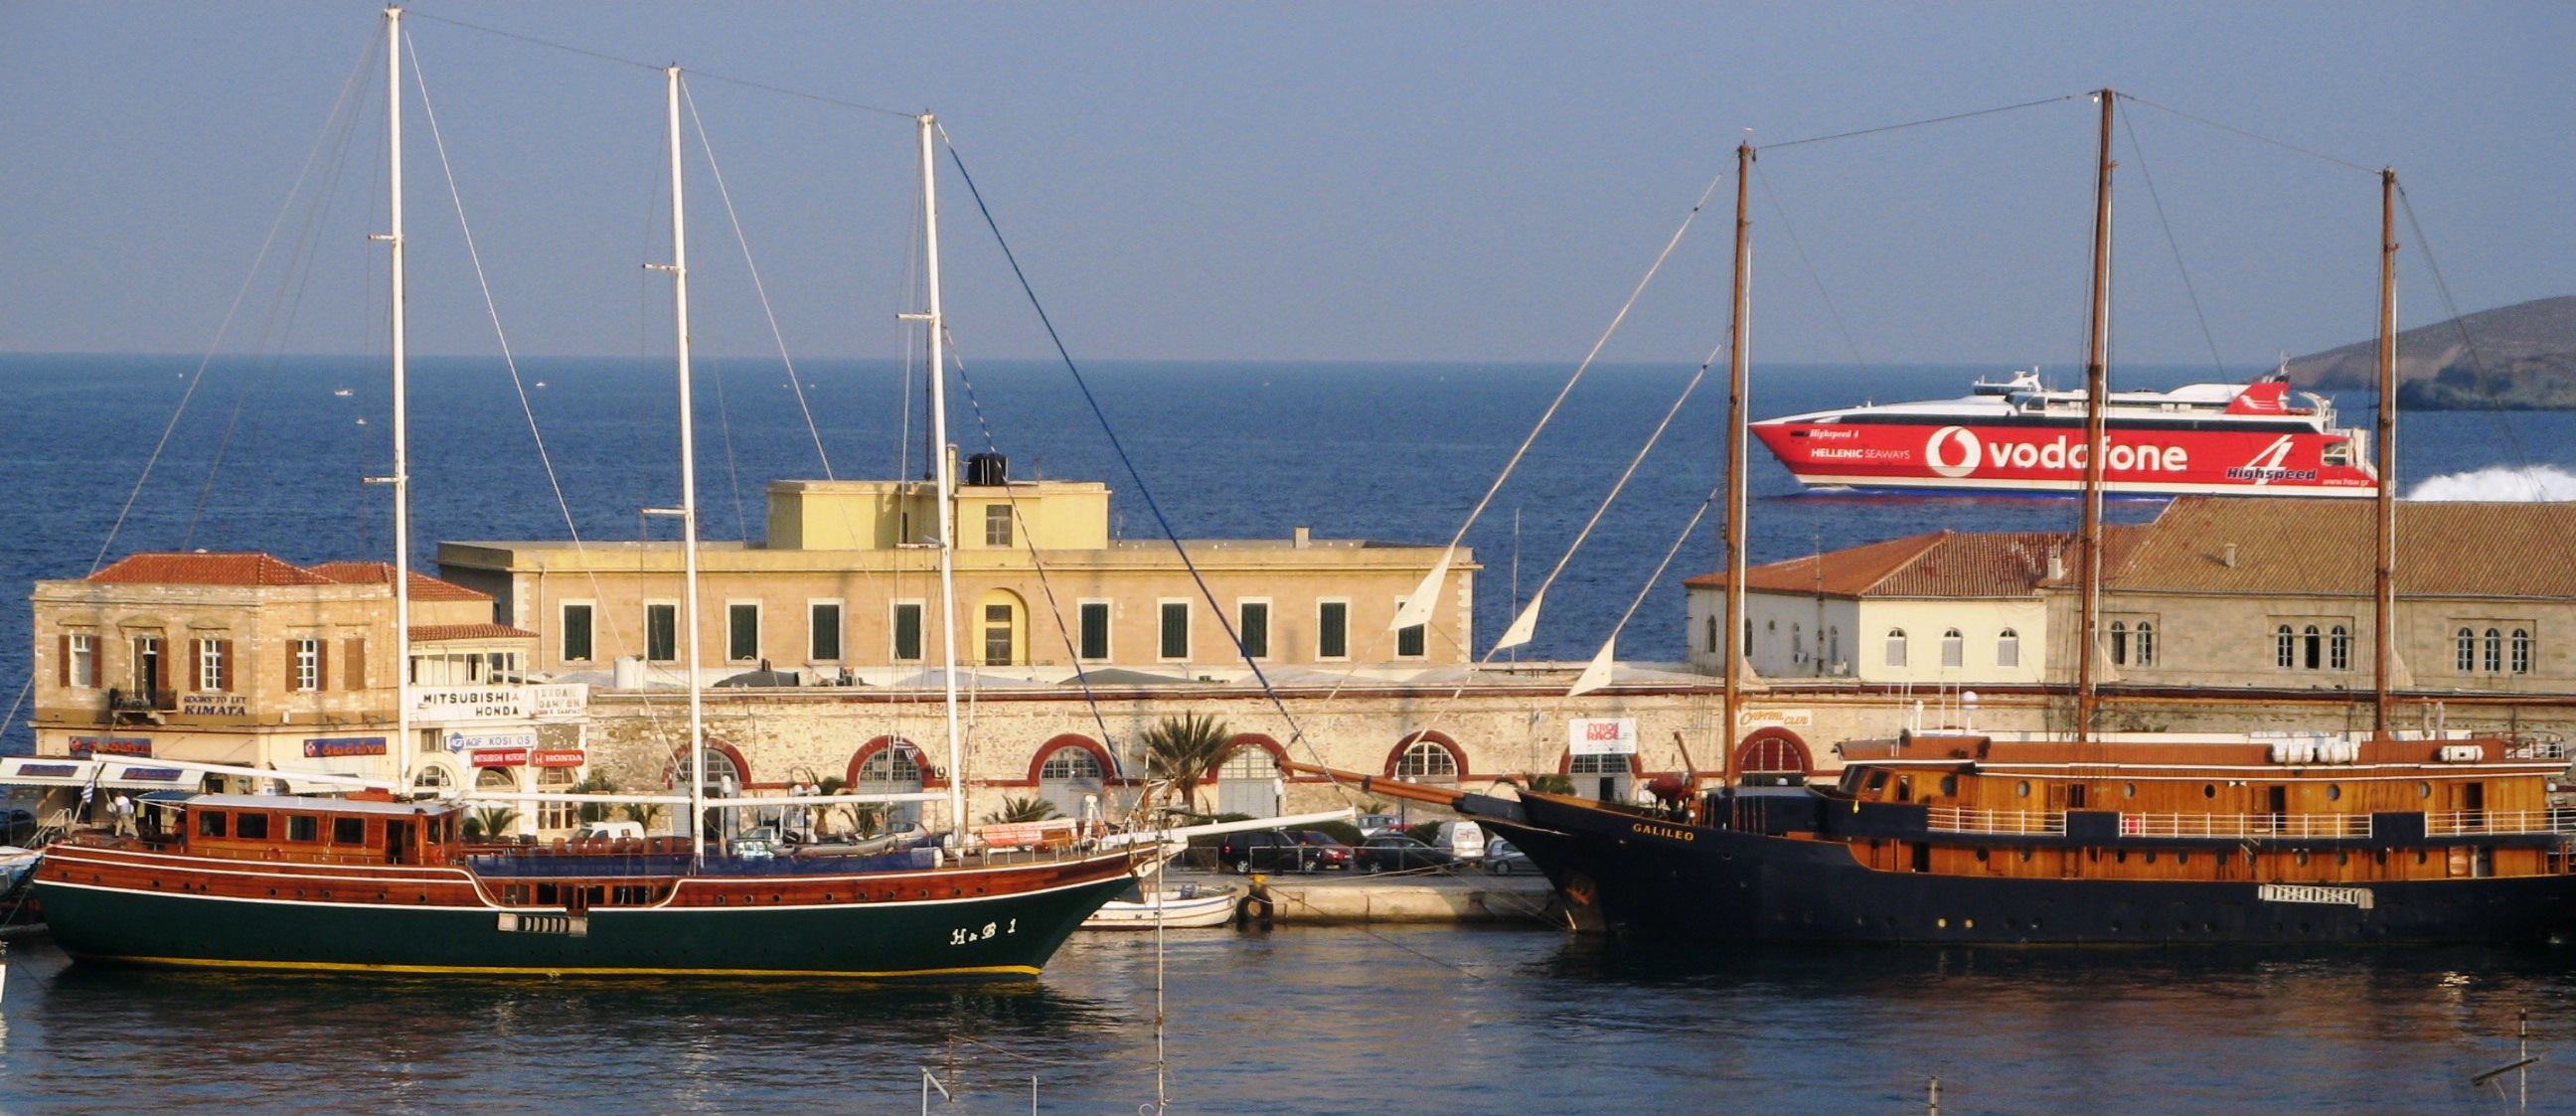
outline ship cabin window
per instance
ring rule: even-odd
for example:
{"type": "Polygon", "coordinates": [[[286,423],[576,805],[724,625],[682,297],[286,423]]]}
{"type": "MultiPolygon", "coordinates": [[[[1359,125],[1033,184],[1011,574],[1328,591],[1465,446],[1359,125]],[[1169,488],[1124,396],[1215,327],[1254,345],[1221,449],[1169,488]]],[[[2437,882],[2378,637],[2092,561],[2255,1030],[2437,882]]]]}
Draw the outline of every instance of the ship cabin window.
{"type": "Polygon", "coordinates": [[[1885,644],[1885,666],[1904,668],[1907,664],[1907,639],[1905,631],[1899,627],[1888,631],[1885,644]]]}
{"type": "Polygon", "coordinates": [[[2528,629],[2516,628],[2511,635],[2511,646],[2510,671],[2515,674],[2527,674],[2531,672],[2532,658],[2532,639],[2528,629]]]}
{"type": "Polygon", "coordinates": [[[1890,773],[1882,769],[1870,771],[1865,789],[1869,792],[1874,793],[1881,791],[1886,786],[1890,773]]]}
{"type": "Polygon", "coordinates": [[[2324,465],[2331,467],[2349,467],[2353,461],[2353,446],[2349,438],[2331,442],[2324,447],[2321,456],[2324,465]]]}
{"type": "Polygon", "coordinates": [[[2291,626],[2286,623],[2276,626],[2275,637],[2275,657],[2276,667],[2282,669],[2290,669],[2296,666],[2296,636],[2291,626]]]}
{"type": "Polygon", "coordinates": [[[237,816],[235,837],[247,840],[265,840],[269,838],[270,826],[270,814],[255,812],[245,812],[237,816]]]}
{"type": "Polygon", "coordinates": [[[1912,802],[1912,786],[1910,776],[1900,776],[1896,781],[1896,800],[1912,802]]]}
{"type": "Polygon", "coordinates": [[[312,815],[287,815],[286,840],[296,842],[313,842],[319,840],[319,817],[312,815]]]}
{"type": "Polygon", "coordinates": [[[1946,775],[1941,778],[1939,785],[1939,793],[1944,796],[1954,796],[1957,792],[1957,779],[1955,775],[1946,775]]]}
{"type": "Polygon", "coordinates": [[[333,818],[333,843],[341,845],[366,845],[366,823],[364,817],[344,816],[333,818]]]}
{"type": "Polygon", "coordinates": [[[2352,638],[2347,626],[2338,624],[2333,626],[2330,633],[2328,662],[2329,670],[2342,671],[2350,669],[2352,646],[2352,638]]]}
{"type": "Polygon", "coordinates": [[[228,823],[228,815],[218,811],[198,811],[196,834],[202,837],[223,837],[227,835],[228,823]]]}
{"type": "Polygon", "coordinates": [[[2326,796],[2329,801],[2335,801],[2340,799],[2342,795],[2339,785],[2329,784],[2326,790],[2326,796]]]}
{"type": "Polygon", "coordinates": [[[2132,798],[2136,797],[2137,791],[2136,783],[2132,782],[2123,784],[2123,798],[2132,798]]]}
{"type": "Polygon", "coordinates": [[[2216,786],[2213,784],[2204,784],[2204,798],[2209,799],[2214,799],[2216,794],[2216,786]]]}
{"type": "Polygon", "coordinates": [[[2028,798],[2031,792],[2031,784],[2026,780],[2017,782],[2016,793],[2017,797],[2028,798]]]}

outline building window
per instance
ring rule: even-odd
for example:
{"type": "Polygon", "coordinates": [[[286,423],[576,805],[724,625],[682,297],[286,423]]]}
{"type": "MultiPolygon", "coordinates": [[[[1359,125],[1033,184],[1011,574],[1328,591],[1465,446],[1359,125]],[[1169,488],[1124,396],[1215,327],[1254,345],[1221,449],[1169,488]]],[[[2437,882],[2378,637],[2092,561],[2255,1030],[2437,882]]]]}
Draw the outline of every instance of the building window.
{"type": "Polygon", "coordinates": [[[1318,659],[1343,659],[1348,657],[1348,603],[1344,601],[1323,601],[1318,603],[1317,612],[1318,621],[1317,654],[1318,659]]]}
{"type": "Polygon", "coordinates": [[[656,662],[672,662],[678,659],[677,618],[677,605],[668,603],[649,603],[645,607],[646,660],[656,662]]]}
{"type": "Polygon", "coordinates": [[[1014,608],[1006,603],[984,605],[984,664],[990,666],[1011,666],[1015,662],[1014,608]]]}
{"type": "Polygon", "coordinates": [[[2129,640],[2127,626],[2122,622],[2113,622],[2109,630],[2109,640],[2111,663],[2116,666],[2126,665],[2128,661],[2129,640]]]}
{"type": "Polygon", "coordinates": [[[2350,631],[2346,625],[2336,625],[2331,628],[2328,648],[2329,670],[2344,671],[2350,669],[2352,644],[2350,631]]]}
{"type": "Polygon", "coordinates": [[[1839,640],[1839,625],[1828,627],[1823,655],[1825,662],[1832,668],[1839,668],[1843,661],[1840,651],[1839,640]]]}
{"type": "Polygon", "coordinates": [[[585,662],[593,659],[593,604],[584,603],[565,603],[562,607],[561,636],[561,660],[569,662],[585,662]]]}
{"type": "Polygon", "coordinates": [[[760,658],[760,605],[745,603],[732,603],[727,606],[728,659],[732,661],[750,661],[760,658]]]}
{"type": "MultiPolygon", "coordinates": [[[[538,828],[542,830],[560,830],[573,828],[578,824],[580,804],[567,802],[542,802],[537,805],[538,828]]],[[[537,792],[547,794],[570,794],[577,782],[575,769],[567,767],[549,767],[537,769],[537,792]]]]}
{"type": "Polygon", "coordinates": [[[2303,666],[2309,670],[2317,670],[2323,667],[2323,639],[2319,628],[2312,624],[2306,626],[2303,633],[2303,666]]]}
{"type": "Polygon", "coordinates": [[[1268,601],[1255,600],[1238,602],[1238,633],[1243,654],[1250,658],[1266,658],[1270,655],[1268,626],[1271,606],[1268,601]]]}
{"type": "Polygon", "coordinates": [[[133,638],[134,658],[134,674],[133,683],[136,689],[147,694],[155,693],[162,688],[166,672],[163,661],[165,646],[163,638],[156,635],[140,635],[133,638]]]}
{"type": "Polygon", "coordinates": [[[1394,774],[1400,779],[1419,782],[1442,783],[1455,783],[1460,774],[1456,758],[1447,748],[1432,740],[1418,740],[1406,748],[1398,760],[1394,774]]]}
{"type": "Polygon", "coordinates": [[[1804,664],[1807,659],[1801,625],[1793,623],[1791,633],[1791,660],[1793,664],[1804,664]]]}
{"type": "Polygon", "coordinates": [[[1186,660],[1190,653],[1190,604],[1185,601],[1163,601],[1159,607],[1159,631],[1158,656],[1166,660],[1186,660]]]}
{"type": "Polygon", "coordinates": [[[2014,629],[2006,628],[2000,633],[1997,643],[1996,660],[1998,667],[2017,668],[2019,661],[2019,637],[2014,629]]]}
{"type": "Polygon", "coordinates": [[[304,638],[293,641],[293,689],[306,692],[317,691],[322,689],[323,645],[321,640],[314,638],[304,638]]]}
{"type": "MultiPolygon", "coordinates": [[[[1396,658],[1420,658],[1426,656],[1426,625],[1412,625],[1396,630],[1396,658]]],[[[1398,598],[1395,603],[1396,610],[1400,612],[1407,606],[1406,598],[1398,598]]]]}
{"type": "Polygon", "coordinates": [[[2276,627],[2275,638],[2275,651],[2276,667],[2283,669],[2293,669],[2296,665],[2296,635],[2292,627],[2286,624],[2282,624],[2276,627]]]}
{"type": "Polygon", "coordinates": [[[897,661],[920,661],[923,657],[923,633],[924,605],[919,602],[898,602],[892,605],[892,658],[897,661]]]}
{"type": "Polygon", "coordinates": [[[1946,668],[1958,668],[1964,665],[1964,644],[1962,632],[1958,629],[1952,628],[1944,630],[1941,646],[1941,665],[1946,668]]]}
{"type": "Polygon", "coordinates": [[[1093,661],[1105,661],[1111,657],[1110,630],[1111,604],[1103,601],[1084,601],[1078,605],[1078,651],[1081,659],[1093,661]]]}
{"type": "Polygon", "coordinates": [[[90,633],[73,633],[65,636],[65,650],[62,682],[67,686],[79,688],[96,688],[99,680],[98,638],[90,633]]]}
{"type": "Polygon", "coordinates": [[[809,602],[809,659],[817,661],[834,661],[842,658],[842,603],[838,601],[809,602]]]}
{"type": "Polygon", "coordinates": [[[2154,666],[2156,659],[2155,632],[2150,622],[2142,621],[2135,625],[2133,637],[2133,652],[2136,666],[2154,666]]]}
{"type": "Polygon", "coordinates": [[[1708,654],[1717,654],[1723,651],[1719,629],[1719,619],[1714,613],[1705,617],[1705,631],[1704,640],[1708,654]]]}
{"type": "Polygon", "coordinates": [[[2532,660],[2532,639],[2527,629],[2517,628],[2511,634],[2511,672],[2518,675],[2531,673],[2532,660]]]}
{"type": "Polygon", "coordinates": [[[1886,638],[1884,659],[1886,667],[1906,667],[1908,658],[1906,633],[1900,627],[1889,631],[1886,638]]]}
{"type": "Polygon", "coordinates": [[[1008,548],[1013,545],[1012,526],[1012,506],[1007,503],[986,504],[984,511],[985,542],[987,546],[1008,548]]]}
{"type": "Polygon", "coordinates": [[[2484,671],[2491,673],[2501,672],[2502,668],[2502,639],[2500,630],[2492,627],[2485,630],[2484,652],[2484,671]]]}
{"type": "Polygon", "coordinates": [[[2455,634],[2455,670],[2460,673],[2470,673],[2476,669],[2476,636],[2473,629],[2462,627],[2455,634]]]}
{"type": "Polygon", "coordinates": [[[216,639],[196,639],[196,689],[201,692],[224,692],[227,687],[227,652],[231,641],[216,639]]]}

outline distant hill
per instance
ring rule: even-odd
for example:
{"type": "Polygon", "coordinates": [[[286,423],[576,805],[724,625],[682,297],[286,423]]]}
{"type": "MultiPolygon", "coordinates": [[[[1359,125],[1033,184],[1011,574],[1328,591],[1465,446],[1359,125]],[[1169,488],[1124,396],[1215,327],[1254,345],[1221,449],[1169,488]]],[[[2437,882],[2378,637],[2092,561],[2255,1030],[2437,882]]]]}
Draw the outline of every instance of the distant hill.
{"type": "MultiPolygon", "coordinates": [[[[2470,314],[2453,320],[2401,332],[2398,337],[2399,407],[2412,410],[2491,409],[2576,409],[2576,296],[2561,296],[2470,314]],[[2462,337],[2464,331],[2476,346],[2475,360],[2462,337]]],[[[2376,341],[2366,341],[2288,361],[2287,368],[2293,383],[2310,389],[2376,390],[2376,341]]]]}

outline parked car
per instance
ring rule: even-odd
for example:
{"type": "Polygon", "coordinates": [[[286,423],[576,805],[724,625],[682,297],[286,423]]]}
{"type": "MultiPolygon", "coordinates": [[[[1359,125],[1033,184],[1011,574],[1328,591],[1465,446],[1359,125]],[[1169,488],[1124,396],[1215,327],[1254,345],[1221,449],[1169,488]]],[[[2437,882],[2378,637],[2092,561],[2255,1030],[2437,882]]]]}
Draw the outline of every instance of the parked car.
{"type": "Polygon", "coordinates": [[[1353,850],[1318,833],[1313,840],[1284,829],[1228,833],[1217,848],[1220,866],[1235,872],[1276,871],[1312,872],[1320,869],[1349,867],[1353,850]]]}
{"type": "Polygon", "coordinates": [[[1361,814],[1356,817],[1354,824],[1364,837],[1375,837],[1390,831],[1397,830],[1401,823],[1399,816],[1392,814],[1361,814]]]}
{"type": "Polygon", "coordinates": [[[1506,839],[1494,838],[1486,844],[1483,862],[1484,870],[1490,874],[1501,875],[1526,874],[1536,871],[1535,866],[1528,856],[1506,839]]]}
{"type": "Polygon", "coordinates": [[[1372,837],[1353,853],[1358,869],[1368,872],[1394,871],[1430,867],[1448,867],[1460,863],[1460,858],[1449,852],[1435,848],[1411,837],[1395,835],[1372,837]]]}

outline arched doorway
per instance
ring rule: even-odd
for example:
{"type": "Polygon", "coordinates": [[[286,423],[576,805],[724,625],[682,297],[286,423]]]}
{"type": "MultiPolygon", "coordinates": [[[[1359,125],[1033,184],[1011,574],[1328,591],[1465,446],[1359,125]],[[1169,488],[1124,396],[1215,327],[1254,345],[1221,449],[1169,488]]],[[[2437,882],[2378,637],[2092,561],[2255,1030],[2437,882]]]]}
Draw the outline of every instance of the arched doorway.
{"type": "Polygon", "coordinates": [[[1253,738],[1238,737],[1235,748],[1220,765],[1217,775],[1216,811],[1220,814],[1239,814],[1251,817],[1275,817],[1281,813],[1282,779],[1276,756],[1253,738]]]}
{"type": "Polygon", "coordinates": [[[1737,748],[1736,763],[1740,783],[1747,785],[1793,786],[1803,784],[1813,769],[1811,754],[1801,738],[1786,728],[1774,726],[1758,729],[1746,736],[1737,748]]]}
{"type": "Polygon", "coordinates": [[[1389,773],[1400,779],[1433,785],[1454,786],[1459,782],[1463,766],[1453,743],[1436,733],[1419,733],[1409,737],[1399,747],[1389,766],[1389,773]]]}
{"type": "MultiPolygon", "coordinates": [[[[892,794],[915,793],[924,790],[925,780],[919,750],[907,742],[897,741],[880,747],[858,760],[849,783],[851,792],[859,794],[892,794]]],[[[918,802],[883,803],[878,813],[880,831],[905,828],[921,821],[922,804],[918,802]]]]}
{"type": "Polygon", "coordinates": [[[1567,771],[1577,795],[1589,795],[1602,802],[1625,802],[1630,800],[1634,790],[1633,756],[1618,754],[1586,754],[1569,756],[1567,771]]]}
{"type": "Polygon", "coordinates": [[[1084,816],[1086,798],[1101,796],[1104,792],[1106,772],[1098,757],[1091,750],[1067,743],[1048,751],[1040,762],[1038,776],[1038,796],[1053,804],[1059,816],[1078,819],[1084,816]]]}
{"type": "Polygon", "coordinates": [[[1027,610],[1019,595],[1004,589],[992,589],[983,594],[972,617],[977,661],[986,666],[1026,665],[1027,660],[1026,620],[1027,610]]]}

